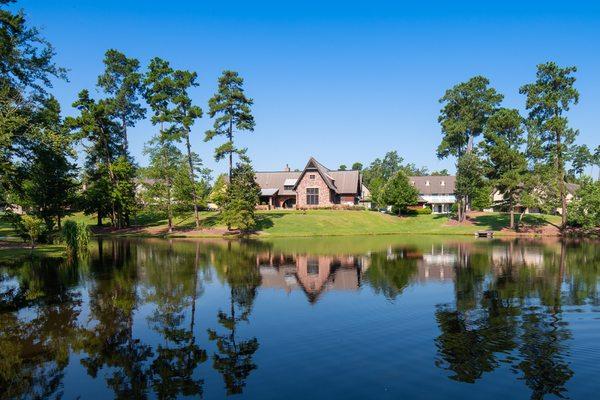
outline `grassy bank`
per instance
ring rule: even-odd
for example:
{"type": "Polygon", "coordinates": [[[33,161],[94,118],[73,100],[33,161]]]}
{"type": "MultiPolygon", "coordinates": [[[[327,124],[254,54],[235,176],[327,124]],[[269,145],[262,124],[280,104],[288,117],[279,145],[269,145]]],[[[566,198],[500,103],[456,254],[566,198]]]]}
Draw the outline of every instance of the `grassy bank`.
{"type": "MultiPolygon", "coordinates": [[[[495,231],[497,235],[515,235],[507,229],[509,218],[507,214],[495,213],[480,213],[472,215],[467,222],[459,224],[443,215],[424,215],[400,217],[368,211],[313,210],[311,211],[261,211],[257,213],[258,220],[257,233],[258,237],[288,237],[407,234],[473,235],[477,231],[486,230],[495,231]]],[[[163,215],[144,213],[136,216],[133,220],[135,227],[119,230],[107,228],[98,230],[95,226],[96,221],[93,216],[89,217],[82,214],[74,214],[70,219],[87,222],[98,233],[137,236],[158,236],[167,234],[167,220],[163,215]]],[[[217,237],[227,234],[226,227],[221,224],[217,212],[202,212],[201,217],[201,229],[196,231],[192,213],[174,218],[175,230],[172,236],[201,237],[217,237]]],[[[530,214],[524,217],[524,234],[550,236],[559,233],[556,227],[560,222],[560,217],[530,214]]],[[[10,228],[0,224],[0,232],[10,233],[10,228]]]]}
{"type": "MultiPolygon", "coordinates": [[[[257,213],[258,220],[257,233],[259,237],[294,237],[317,236],[368,235],[393,234],[421,234],[472,235],[479,230],[489,230],[497,232],[497,235],[514,235],[514,232],[508,230],[509,215],[499,213],[481,213],[473,215],[467,222],[459,224],[444,215],[424,215],[400,217],[377,212],[330,210],[314,210],[310,211],[261,211],[257,213]]],[[[181,216],[174,219],[175,229],[173,236],[204,237],[221,236],[226,233],[226,227],[221,224],[217,213],[204,211],[201,215],[201,230],[195,230],[194,222],[192,214],[181,216]]],[[[138,227],[125,230],[104,232],[129,235],[164,235],[167,231],[167,222],[165,218],[158,215],[144,214],[137,217],[138,227]]],[[[559,232],[555,227],[561,222],[558,216],[535,215],[525,215],[523,233],[542,235],[555,235],[559,232]]]]}

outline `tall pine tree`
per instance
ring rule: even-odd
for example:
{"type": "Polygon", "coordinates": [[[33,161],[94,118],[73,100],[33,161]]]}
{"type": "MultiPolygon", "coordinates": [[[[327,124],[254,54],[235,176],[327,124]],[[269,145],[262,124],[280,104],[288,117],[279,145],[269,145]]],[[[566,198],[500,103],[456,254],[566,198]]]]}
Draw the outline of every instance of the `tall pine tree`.
{"type": "Polygon", "coordinates": [[[222,74],[218,82],[218,88],[217,92],[209,101],[209,111],[208,113],[211,118],[217,117],[214,122],[213,129],[207,131],[205,137],[205,141],[210,141],[216,136],[225,136],[228,141],[215,149],[215,159],[218,161],[228,156],[229,164],[229,175],[232,179],[233,161],[233,154],[245,155],[245,150],[236,148],[234,144],[234,135],[236,131],[253,131],[255,124],[250,108],[253,104],[253,100],[247,97],[244,92],[243,85],[243,78],[240,77],[237,72],[226,70],[222,74]]]}
{"type": "Polygon", "coordinates": [[[531,125],[535,127],[539,136],[540,144],[546,157],[547,163],[553,166],[556,184],[561,205],[562,227],[566,227],[567,219],[567,191],[565,181],[565,163],[571,147],[579,132],[569,127],[566,113],[573,104],[577,104],[579,99],[579,93],[574,86],[576,79],[573,74],[577,71],[577,67],[561,67],[553,62],[537,65],[536,82],[524,85],[520,89],[520,93],[526,95],[526,107],[529,111],[529,118],[531,125]]]}

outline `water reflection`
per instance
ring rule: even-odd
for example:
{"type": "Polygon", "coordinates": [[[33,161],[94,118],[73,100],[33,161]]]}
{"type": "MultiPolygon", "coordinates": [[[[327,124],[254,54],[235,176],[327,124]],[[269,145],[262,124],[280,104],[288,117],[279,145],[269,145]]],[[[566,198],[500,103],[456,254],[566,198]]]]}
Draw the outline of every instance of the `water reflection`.
{"type": "MultiPolygon", "coordinates": [[[[480,241],[400,240],[388,237],[375,242],[333,246],[314,252],[309,245],[251,241],[186,241],[98,239],[86,260],[28,259],[0,263],[0,398],[84,397],[91,386],[104,397],[143,398],[215,397],[244,394],[250,389],[254,395],[270,393],[264,377],[276,372],[269,361],[262,368],[257,358],[268,360],[273,356],[261,346],[294,332],[285,330],[291,323],[270,310],[289,304],[301,307],[293,293],[298,292],[306,305],[326,304],[340,293],[361,295],[362,308],[352,316],[358,323],[382,312],[381,299],[400,315],[407,312],[397,304],[402,297],[418,297],[425,306],[417,311],[423,316],[434,311],[428,322],[437,332],[421,350],[425,354],[435,349],[435,363],[419,372],[433,379],[441,389],[450,382],[477,384],[487,375],[510,373],[514,382],[522,382],[529,397],[536,399],[549,395],[568,396],[584,388],[569,386],[577,371],[572,342],[581,334],[570,316],[574,311],[598,328],[600,249],[591,242],[480,241]],[[284,327],[272,335],[261,327],[270,320],[284,327]],[[445,301],[426,302],[433,288],[445,301]],[[280,303],[259,302],[262,290],[280,303]],[[252,317],[258,307],[262,319],[252,317]],[[253,377],[263,385],[251,384],[253,377]]],[[[335,357],[335,337],[310,337],[313,351],[322,347],[321,357],[335,357]]],[[[411,319],[402,318],[389,322],[410,330],[413,325],[411,319]]],[[[462,397],[477,397],[473,386],[465,384],[462,397]]],[[[389,334],[389,346],[403,339],[389,334]]],[[[315,317],[324,311],[318,307],[310,307],[315,317]]],[[[296,357],[284,359],[291,366],[299,361],[296,357]]],[[[343,319],[330,321],[334,330],[343,319]]],[[[296,316],[308,324],[307,313],[296,316]]],[[[335,381],[326,380],[335,394],[335,381]]]]}

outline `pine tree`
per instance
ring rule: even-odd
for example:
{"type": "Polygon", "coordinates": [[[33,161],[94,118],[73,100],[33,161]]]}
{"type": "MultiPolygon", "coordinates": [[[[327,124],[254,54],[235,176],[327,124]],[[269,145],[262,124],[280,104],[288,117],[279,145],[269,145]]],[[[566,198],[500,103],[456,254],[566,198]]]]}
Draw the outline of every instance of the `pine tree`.
{"type": "Polygon", "coordinates": [[[225,136],[228,141],[215,149],[215,159],[218,161],[226,157],[229,159],[229,177],[232,178],[233,160],[233,154],[245,156],[245,149],[237,149],[234,145],[234,135],[235,131],[253,131],[255,124],[250,108],[253,104],[253,100],[247,97],[244,92],[243,85],[243,78],[240,77],[237,72],[226,70],[219,79],[217,92],[209,101],[209,111],[208,113],[211,118],[217,117],[214,122],[213,129],[206,132],[205,141],[210,141],[216,136],[225,136]]]}
{"type": "Polygon", "coordinates": [[[526,95],[526,107],[529,111],[529,119],[530,125],[535,127],[540,143],[540,147],[545,155],[548,164],[553,166],[556,184],[561,204],[562,224],[565,228],[567,221],[567,192],[565,182],[565,163],[571,147],[579,132],[568,127],[568,120],[565,114],[572,104],[578,104],[579,94],[574,85],[576,78],[572,75],[577,71],[577,67],[560,67],[554,62],[537,65],[536,81],[525,85],[520,88],[520,93],[526,95]]]}
{"type": "Polygon", "coordinates": [[[150,207],[155,208],[167,214],[169,234],[173,231],[174,204],[174,182],[181,168],[182,153],[168,137],[158,134],[144,147],[144,153],[149,156],[149,167],[145,169],[144,174],[146,190],[144,194],[145,201],[150,207]]]}
{"type": "Polygon", "coordinates": [[[230,228],[236,228],[243,232],[247,232],[251,230],[256,226],[255,209],[259,201],[260,189],[255,180],[255,174],[250,163],[238,163],[232,171],[232,178],[227,190],[221,214],[221,220],[230,228]]]}
{"type": "Polygon", "coordinates": [[[484,139],[482,147],[487,159],[486,174],[496,190],[503,194],[504,198],[502,204],[508,207],[510,214],[510,228],[515,229],[514,215],[515,209],[520,203],[520,199],[523,193],[525,176],[528,172],[527,161],[523,148],[525,142],[523,120],[516,109],[501,108],[490,117],[484,130],[484,139]]]}
{"type": "Polygon", "coordinates": [[[385,185],[380,196],[381,204],[390,205],[400,214],[405,213],[408,207],[409,206],[417,204],[418,200],[418,190],[410,183],[406,174],[402,171],[398,171],[385,185]]]}
{"type": "Polygon", "coordinates": [[[113,49],[109,49],[105,54],[104,63],[105,67],[105,71],[98,77],[97,86],[102,89],[108,96],[110,111],[119,122],[122,136],[121,140],[123,154],[128,155],[128,143],[127,128],[135,126],[136,122],[145,118],[145,110],[139,102],[139,98],[142,92],[142,76],[139,70],[139,60],[132,58],[128,58],[122,53],[113,49]]]}

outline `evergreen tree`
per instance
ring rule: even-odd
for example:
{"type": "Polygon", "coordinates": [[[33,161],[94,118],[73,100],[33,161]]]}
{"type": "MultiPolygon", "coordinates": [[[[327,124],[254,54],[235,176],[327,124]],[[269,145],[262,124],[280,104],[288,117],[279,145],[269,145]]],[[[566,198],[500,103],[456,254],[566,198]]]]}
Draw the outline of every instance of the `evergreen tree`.
{"type": "Polygon", "coordinates": [[[247,232],[253,229],[256,225],[255,208],[259,201],[260,189],[255,180],[255,175],[254,171],[249,163],[238,163],[232,172],[231,182],[228,186],[221,214],[221,220],[230,228],[236,228],[243,232],[247,232]]]}
{"type": "Polygon", "coordinates": [[[253,131],[255,124],[254,118],[251,113],[251,107],[254,101],[245,95],[243,87],[243,78],[240,77],[237,72],[225,70],[219,79],[217,92],[209,101],[209,116],[212,118],[217,117],[214,122],[213,129],[206,131],[205,141],[211,140],[216,136],[225,136],[228,141],[215,149],[215,159],[218,161],[226,157],[229,159],[229,177],[232,178],[233,158],[233,153],[243,156],[245,155],[245,149],[237,149],[234,145],[234,135],[235,131],[253,131]]]}
{"type": "Polygon", "coordinates": [[[486,184],[483,179],[483,168],[482,163],[478,156],[473,152],[465,154],[457,161],[457,172],[455,193],[459,199],[463,199],[458,204],[458,217],[459,221],[464,221],[468,202],[463,200],[477,196],[481,188],[486,186],[486,184]]]}
{"type": "Polygon", "coordinates": [[[184,169],[189,175],[190,186],[188,185],[193,202],[195,221],[196,227],[198,230],[200,226],[199,211],[200,194],[198,191],[196,180],[196,172],[197,168],[195,164],[201,163],[197,155],[193,154],[191,149],[190,136],[191,127],[197,119],[201,118],[202,112],[200,107],[193,105],[188,93],[189,88],[199,86],[196,82],[197,74],[193,72],[176,70],[173,74],[172,80],[174,87],[173,97],[171,100],[174,106],[171,112],[178,138],[179,139],[183,138],[186,146],[188,167],[184,169]]]}
{"type": "Polygon", "coordinates": [[[520,198],[523,193],[525,175],[528,173],[526,156],[522,149],[525,143],[523,121],[517,110],[501,108],[490,117],[484,130],[484,140],[482,144],[483,151],[487,157],[486,174],[496,190],[503,194],[503,200],[501,204],[507,207],[510,213],[510,229],[515,229],[514,213],[516,207],[521,205],[520,198]]]}
{"type": "MultiPolygon", "coordinates": [[[[457,167],[457,181],[462,170],[466,172],[464,168],[458,168],[462,157],[473,150],[475,138],[482,133],[489,117],[495,112],[504,97],[493,88],[489,87],[489,80],[482,76],[476,76],[467,81],[456,85],[447,91],[439,101],[444,105],[440,113],[438,120],[442,128],[443,139],[437,150],[438,158],[442,159],[452,155],[458,158],[457,167]]],[[[464,220],[466,210],[470,201],[468,196],[462,194],[457,191],[459,212],[458,217],[459,221],[464,220]]],[[[480,159],[476,157],[470,157],[463,165],[469,165],[479,171],[483,169],[479,166],[472,164],[480,159]]],[[[462,182],[469,182],[474,178],[470,173],[462,182]]]]}
{"type": "Polygon", "coordinates": [[[380,200],[381,204],[390,205],[400,214],[406,212],[408,206],[417,204],[418,200],[418,191],[409,181],[407,175],[402,171],[398,171],[385,185],[380,195],[380,200]]]}
{"type": "Polygon", "coordinates": [[[228,183],[229,179],[227,174],[220,174],[217,178],[210,192],[209,197],[209,201],[215,204],[221,208],[224,204],[226,199],[228,183]]]}
{"type": "MultiPolygon", "coordinates": [[[[79,116],[66,118],[66,123],[75,134],[75,138],[86,143],[86,158],[84,179],[86,212],[97,212],[99,225],[107,210],[113,227],[124,227],[128,222],[129,204],[133,201],[131,190],[124,194],[120,190],[123,186],[119,180],[132,179],[132,173],[123,174],[123,164],[129,162],[126,155],[122,153],[122,138],[120,126],[115,122],[111,110],[110,102],[105,100],[96,101],[90,97],[88,90],[82,90],[73,105],[79,112],[79,116]],[[115,163],[117,163],[119,170],[117,175],[115,163]]],[[[125,187],[133,187],[133,182],[126,182],[125,187]]]]}
{"type": "Polygon", "coordinates": [[[347,170],[347,166],[345,164],[341,164],[338,169],[338,170],[342,171],[346,171],[347,170]]]}
{"type": "Polygon", "coordinates": [[[144,153],[149,156],[149,167],[144,170],[144,178],[147,178],[145,186],[146,186],[144,195],[145,201],[150,207],[155,208],[167,214],[168,224],[168,231],[170,234],[173,230],[174,202],[174,182],[181,168],[181,162],[183,155],[173,142],[163,135],[158,135],[148,143],[144,149],[144,153]]]}
{"type": "Polygon", "coordinates": [[[210,190],[210,174],[211,170],[202,167],[202,162],[197,154],[192,152],[192,165],[194,169],[193,174],[194,177],[199,176],[198,180],[191,180],[192,175],[189,170],[189,160],[187,155],[183,156],[180,161],[180,166],[174,179],[173,186],[173,195],[176,202],[176,209],[181,212],[185,212],[197,205],[199,207],[206,207],[210,190]],[[191,193],[197,194],[193,197],[191,193]]]}
{"type": "Polygon", "coordinates": [[[104,62],[105,70],[98,78],[97,84],[108,96],[110,111],[119,122],[121,130],[121,134],[122,150],[123,154],[128,154],[128,143],[127,128],[135,126],[136,122],[145,117],[145,110],[139,102],[139,97],[142,91],[142,76],[139,70],[139,60],[132,58],[128,58],[122,53],[113,49],[109,49],[105,54],[104,62]]]}
{"type": "Polygon", "coordinates": [[[572,155],[570,158],[572,159],[571,164],[572,167],[569,172],[574,176],[581,177],[587,166],[592,164],[593,160],[593,156],[591,153],[589,148],[585,145],[580,145],[578,146],[574,146],[572,155]]]}
{"type": "Polygon", "coordinates": [[[569,110],[571,105],[578,103],[579,94],[574,85],[576,78],[572,75],[577,71],[577,67],[559,67],[555,62],[549,62],[537,66],[536,82],[524,85],[520,89],[520,93],[526,95],[526,107],[529,111],[530,124],[536,128],[539,140],[548,164],[553,166],[556,184],[561,204],[562,224],[563,228],[567,221],[567,192],[565,182],[565,164],[570,148],[579,132],[568,127],[568,120],[565,114],[569,110]]]}
{"type": "Polygon", "coordinates": [[[440,159],[445,158],[451,155],[459,158],[464,154],[472,150],[474,143],[474,139],[482,133],[488,118],[497,108],[504,97],[493,88],[489,87],[489,80],[482,76],[475,76],[466,82],[460,83],[448,90],[440,100],[443,105],[438,121],[442,128],[443,138],[441,143],[438,147],[437,154],[440,159]]]}

